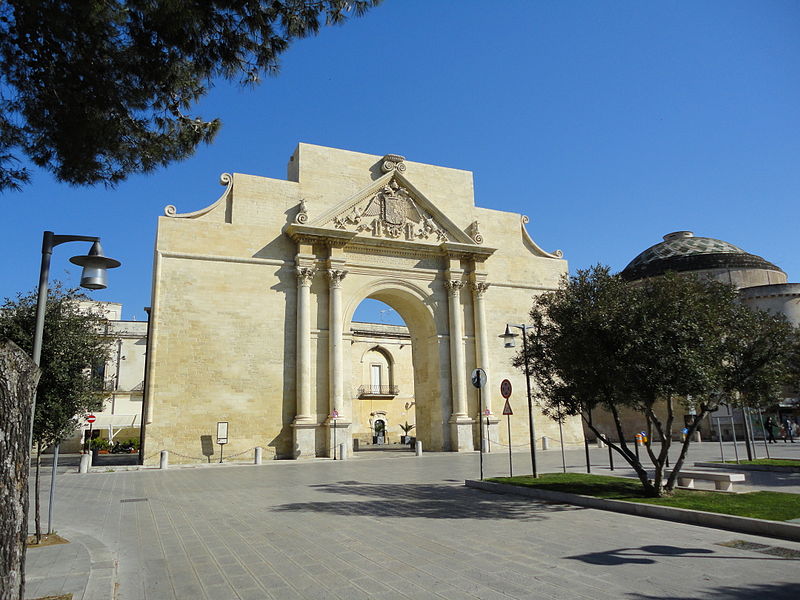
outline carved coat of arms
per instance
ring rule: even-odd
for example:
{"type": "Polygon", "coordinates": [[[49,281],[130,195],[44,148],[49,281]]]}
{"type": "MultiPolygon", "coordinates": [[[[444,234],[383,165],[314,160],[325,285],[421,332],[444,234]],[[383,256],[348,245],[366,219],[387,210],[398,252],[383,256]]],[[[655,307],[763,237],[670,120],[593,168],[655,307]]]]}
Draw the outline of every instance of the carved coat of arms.
{"type": "Polygon", "coordinates": [[[439,242],[448,240],[447,234],[424,209],[417,204],[406,189],[393,180],[379,191],[345,213],[334,218],[333,223],[336,228],[345,230],[350,229],[360,233],[369,231],[376,237],[400,238],[404,236],[408,240],[426,240],[432,238],[439,242]]]}

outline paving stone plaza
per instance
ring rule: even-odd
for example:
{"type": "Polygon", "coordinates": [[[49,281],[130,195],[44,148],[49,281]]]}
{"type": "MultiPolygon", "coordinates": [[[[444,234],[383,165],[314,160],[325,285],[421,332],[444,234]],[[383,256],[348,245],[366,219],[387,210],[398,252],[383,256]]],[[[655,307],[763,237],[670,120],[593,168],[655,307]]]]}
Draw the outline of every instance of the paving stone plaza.
{"type": "MultiPolygon", "coordinates": [[[[28,599],[72,591],[75,598],[132,600],[341,598],[488,599],[529,598],[555,599],[684,598],[797,598],[800,582],[798,560],[779,557],[772,547],[800,551],[796,543],[465,489],[464,479],[478,477],[478,454],[430,453],[416,459],[411,452],[362,453],[349,461],[272,461],[260,466],[211,465],[154,470],[77,474],[72,466],[59,467],[54,528],[72,543],[28,551],[28,599]],[[760,551],[720,546],[738,539],[765,545],[760,551]]],[[[800,492],[800,474],[748,474],[748,488],[800,492]]],[[[485,459],[486,476],[507,475],[508,454],[493,453],[485,459]]],[[[538,453],[541,471],[561,469],[561,453],[553,449],[538,453]]],[[[692,449],[692,460],[719,459],[719,445],[707,442],[692,449]]],[[[800,444],[772,446],[772,456],[800,457],[800,444]]],[[[567,450],[568,469],[584,470],[583,451],[567,450]]],[[[607,472],[607,452],[593,448],[594,472],[607,472]]],[[[515,453],[515,473],[529,472],[529,456],[515,453]]],[[[43,479],[43,500],[47,499],[47,479],[43,479]]]]}

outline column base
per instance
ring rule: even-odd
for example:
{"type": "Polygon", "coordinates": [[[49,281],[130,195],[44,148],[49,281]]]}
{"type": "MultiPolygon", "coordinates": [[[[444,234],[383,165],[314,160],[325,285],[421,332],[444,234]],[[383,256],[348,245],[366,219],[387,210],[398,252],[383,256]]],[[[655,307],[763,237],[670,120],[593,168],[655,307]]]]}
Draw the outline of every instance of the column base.
{"type": "Polygon", "coordinates": [[[452,450],[458,452],[469,452],[475,450],[473,433],[475,421],[466,415],[460,416],[453,415],[449,422],[451,429],[451,442],[452,450]]]}
{"type": "Polygon", "coordinates": [[[316,458],[316,436],[317,422],[310,420],[297,420],[292,424],[293,430],[294,451],[293,456],[295,460],[316,458]]]}
{"type": "Polygon", "coordinates": [[[329,418],[324,424],[327,429],[326,438],[327,456],[333,459],[334,455],[333,449],[336,448],[336,457],[339,458],[339,452],[338,445],[345,443],[348,455],[352,455],[352,433],[351,428],[352,422],[340,418],[334,421],[329,418]]]}

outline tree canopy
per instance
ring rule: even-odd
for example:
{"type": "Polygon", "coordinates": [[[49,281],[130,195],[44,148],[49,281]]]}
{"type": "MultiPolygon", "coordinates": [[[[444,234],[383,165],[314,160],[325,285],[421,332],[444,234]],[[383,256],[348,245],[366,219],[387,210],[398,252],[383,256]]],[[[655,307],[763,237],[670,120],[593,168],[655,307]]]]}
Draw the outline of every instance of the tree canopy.
{"type": "MultiPolygon", "coordinates": [[[[109,356],[109,342],[101,337],[104,318],[80,307],[79,303],[86,298],[76,290],[63,288],[60,284],[54,284],[49,290],[45,317],[41,361],[41,376],[37,390],[33,435],[35,444],[49,445],[61,441],[73,433],[78,424],[78,420],[91,411],[101,409],[103,382],[97,366],[104,366],[109,356]]],[[[35,291],[25,295],[19,295],[14,301],[7,298],[0,312],[0,339],[10,339],[26,352],[32,355],[37,295],[35,291]]]]}
{"type": "Polygon", "coordinates": [[[77,185],[101,183],[112,185],[135,173],[146,172],[190,156],[201,142],[209,143],[220,128],[220,121],[187,114],[218,78],[253,85],[265,74],[274,76],[280,68],[279,58],[293,40],[316,34],[322,25],[339,24],[351,16],[360,16],[382,0],[109,0],[102,2],[59,0],[9,0],[0,4],[0,189],[18,189],[31,178],[19,156],[24,154],[35,164],[53,172],[58,180],[77,185]]]}
{"type": "MultiPolygon", "coordinates": [[[[797,331],[781,317],[750,309],[739,302],[735,289],[715,281],[670,273],[664,276],[631,283],[609,273],[609,268],[598,266],[566,279],[557,291],[536,297],[531,313],[533,324],[529,334],[528,353],[530,372],[537,382],[537,397],[546,413],[558,419],[565,415],[580,415],[590,430],[620,453],[638,474],[648,494],[659,495],[672,489],[695,430],[707,414],[722,404],[757,406],[776,401],[787,381],[791,357],[797,343],[797,331]],[[628,445],[633,433],[624,431],[619,411],[625,407],[642,413],[647,424],[647,453],[655,468],[653,479],[628,445]],[[665,468],[679,408],[685,408],[693,415],[677,464],[665,482],[665,468]],[[616,441],[593,426],[591,413],[599,407],[609,411],[615,424],[616,441]],[[658,450],[650,444],[659,442],[658,450]]],[[[517,367],[525,364],[521,353],[514,359],[517,367]]]]}

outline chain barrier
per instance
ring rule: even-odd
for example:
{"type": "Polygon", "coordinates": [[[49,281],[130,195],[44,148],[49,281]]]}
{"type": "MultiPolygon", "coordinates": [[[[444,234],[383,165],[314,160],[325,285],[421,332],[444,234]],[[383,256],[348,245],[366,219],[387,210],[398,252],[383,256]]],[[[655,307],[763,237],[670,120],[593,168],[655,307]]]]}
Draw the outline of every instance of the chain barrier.
{"type": "MultiPolygon", "coordinates": [[[[210,457],[205,456],[199,457],[186,455],[169,449],[165,449],[169,454],[171,456],[175,456],[191,460],[202,462],[208,462],[210,457]]],[[[232,459],[254,451],[256,447],[252,447],[241,452],[225,456],[226,459],[232,459]]],[[[154,453],[144,458],[142,462],[145,462],[160,455],[163,450],[154,453]]]]}

